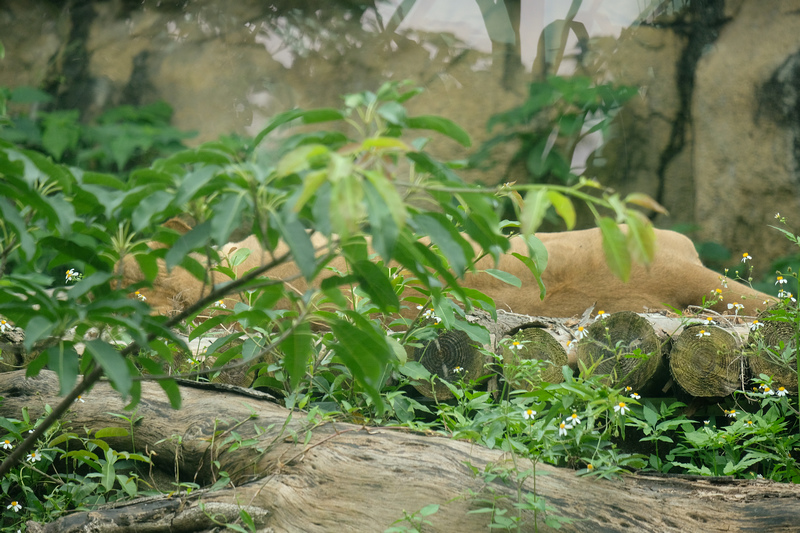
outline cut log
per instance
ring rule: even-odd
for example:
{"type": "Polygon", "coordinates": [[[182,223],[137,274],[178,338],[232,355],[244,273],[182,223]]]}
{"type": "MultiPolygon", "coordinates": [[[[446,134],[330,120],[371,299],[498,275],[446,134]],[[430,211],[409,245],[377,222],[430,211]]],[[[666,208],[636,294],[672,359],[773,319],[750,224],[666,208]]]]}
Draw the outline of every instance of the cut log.
{"type": "Polygon", "coordinates": [[[590,369],[593,374],[609,376],[609,384],[617,386],[629,386],[634,390],[642,390],[654,375],[661,362],[661,344],[653,328],[646,319],[631,311],[622,311],[597,320],[589,326],[587,336],[578,343],[577,351],[582,373],[590,369]]]}
{"type": "Polygon", "coordinates": [[[678,338],[670,354],[670,370],[673,377],[683,390],[696,397],[723,397],[743,387],[746,369],[743,356],[734,337],[722,328],[700,324],[685,328],[678,338]]]}
{"type": "MultiPolygon", "coordinates": [[[[762,326],[751,331],[748,341],[749,349],[745,352],[751,372],[754,377],[764,374],[773,378],[773,388],[784,387],[789,392],[796,395],[798,391],[796,338],[797,334],[794,323],[789,316],[780,317],[785,320],[778,320],[778,316],[772,316],[772,308],[760,314],[758,320],[762,326]]],[[[780,315],[780,311],[776,309],[775,314],[780,315]]]]}
{"type": "MultiPolygon", "coordinates": [[[[418,434],[398,428],[375,428],[321,420],[300,412],[291,412],[267,400],[241,393],[182,387],[183,409],[172,410],[162,390],[156,384],[142,383],[142,400],[136,411],[135,435],[136,451],[151,453],[155,469],[167,475],[178,470],[181,480],[208,485],[219,475],[212,462],[219,461],[219,469],[229,472],[235,487],[150,498],[70,515],[45,525],[28,523],[29,533],[127,532],[138,531],[209,532],[220,526],[211,520],[214,515],[222,522],[235,522],[243,509],[253,518],[258,531],[312,533],[382,531],[397,520],[430,504],[440,504],[425,530],[445,533],[486,532],[491,513],[467,514],[483,507],[482,498],[516,516],[517,489],[496,479],[488,484],[468,466],[482,473],[489,463],[505,464],[510,458],[502,452],[439,436],[418,434]],[[255,438],[258,444],[234,449],[220,444],[233,430],[244,439],[255,438]]],[[[800,514],[800,486],[759,480],[741,481],[724,478],[625,476],[614,481],[578,476],[572,471],[538,464],[535,493],[547,503],[547,516],[572,520],[559,531],[576,532],[653,532],[777,530],[794,531],[800,514]]],[[[44,370],[37,379],[26,379],[20,371],[0,374],[1,416],[16,417],[25,406],[33,418],[59,400],[56,375],[44,370]]],[[[107,383],[100,383],[68,413],[71,427],[93,429],[123,425],[112,413],[123,413],[125,404],[107,383]]],[[[522,531],[555,531],[544,523],[544,515],[521,511],[522,531]]],[[[118,451],[132,450],[131,438],[107,439],[118,451]]],[[[533,478],[520,485],[523,496],[534,493],[533,478]]]]}
{"type": "Polygon", "coordinates": [[[568,364],[567,352],[554,336],[543,327],[535,326],[521,328],[507,340],[511,341],[501,345],[502,357],[505,367],[505,377],[513,389],[523,389],[532,390],[543,382],[552,383],[558,383],[564,381],[562,367],[568,364]],[[534,373],[527,372],[521,362],[531,360],[537,360],[541,362],[534,373]]]}

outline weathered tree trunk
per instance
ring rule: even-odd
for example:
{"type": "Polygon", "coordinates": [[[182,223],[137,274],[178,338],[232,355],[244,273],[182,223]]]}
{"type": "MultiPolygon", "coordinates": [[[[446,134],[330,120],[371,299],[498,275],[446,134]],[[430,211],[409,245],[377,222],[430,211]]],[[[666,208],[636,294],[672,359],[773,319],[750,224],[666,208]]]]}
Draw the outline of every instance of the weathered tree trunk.
{"type": "MultiPolygon", "coordinates": [[[[486,531],[490,514],[466,514],[481,507],[478,497],[496,502],[497,507],[510,510],[518,495],[515,489],[496,480],[487,485],[468,467],[469,463],[482,472],[488,463],[502,463],[509,458],[501,452],[433,435],[423,435],[400,429],[375,428],[321,420],[281,408],[263,395],[182,386],[183,408],[173,411],[161,389],[153,383],[142,383],[142,400],[136,411],[135,438],[136,450],[150,453],[155,467],[167,476],[178,468],[181,480],[210,485],[218,475],[211,462],[215,461],[231,475],[236,487],[138,501],[96,511],[74,514],[47,525],[29,524],[29,532],[210,531],[218,526],[208,517],[213,514],[220,522],[236,522],[241,508],[249,512],[261,532],[350,532],[383,531],[394,521],[429,504],[441,504],[438,512],[427,518],[434,524],[422,531],[455,532],[486,531]],[[257,438],[257,444],[232,450],[220,444],[233,430],[244,439],[257,438]]],[[[761,481],[735,481],[731,479],[633,476],[611,481],[577,476],[573,471],[539,465],[535,491],[552,509],[548,514],[573,519],[560,530],[573,532],[777,531],[795,531],[800,509],[800,486],[761,481]]],[[[36,379],[26,379],[21,371],[0,374],[0,416],[17,417],[24,406],[35,416],[58,401],[58,384],[55,374],[45,370],[36,379]]],[[[106,383],[100,383],[68,415],[71,427],[95,429],[123,425],[112,413],[123,413],[125,404],[106,383]]],[[[116,450],[132,450],[131,438],[118,438],[111,443],[116,450]]],[[[522,531],[534,531],[535,516],[526,511],[522,531]]],[[[521,487],[526,494],[535,492],[532,478],[521,487]]],[[[551,531],[538,516],[538,531],[551,531]]]]}

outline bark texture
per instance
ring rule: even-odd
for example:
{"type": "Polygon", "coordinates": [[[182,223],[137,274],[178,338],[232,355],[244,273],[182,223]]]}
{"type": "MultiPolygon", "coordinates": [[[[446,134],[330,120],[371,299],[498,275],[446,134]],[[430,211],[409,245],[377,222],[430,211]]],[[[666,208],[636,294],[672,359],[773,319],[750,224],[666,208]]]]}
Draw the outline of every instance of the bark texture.
{"type": "MultiPolygon", "coordinates": [[[[422,531],[451,532],[487,531],[489,514],[466,514],[483,506],[478,498],[494,499],[498,507],[508,509],[516,499],[516,489],[497,481],[487,484],[468,467],[468,463],[482,472],[489,463],[501,464],[509,459],[501,452],[438,436],[387,428],[373,428],[312,418],[301,412],[289,412],[265,396],[245,391],[182,387],[183,408],[173,411],[158,385],[143,382],[135,429],[136,451],[148,451],[161,475],[174,473],[176,461],[181,480],[209,484],[217,477],[210,465],[214,460],[231,475],[236,487],[136,501],[99,510],[71,515],[45,525],[29,524],[30,532],[88,532],[211,531],[218,527],[210,518],[233,523],[242,509],[248,510],[261,532],[348,532],[383,531],[399,518],[433,503],[442,505],[429,519],[433,524],[422,531]],[[234,430],[244,438],[257,438],[257,444],[233,450],[219,443],[234,430]]],[[[613,481],[575,476],[574,471],[539,465],[535,490],[552,510],[549,514],[574,520],[560,530],[580,532],[793,531],[800,515],[800,487],[764,481],[738,481],[722,478],[628,476],[613,481]]],[[[0,416],[16,417],[25,405],[35,417],[45,406],[58,401],[58,382],[53,372],[43,371],[38,378],[26,379],[23,371],[0,374],[0,416]]],[[[107,383],[100,383],[70,413],[71,427],[95,429],[122,424],[111,413],[122,413],[125,405],[107,383]]],[[[131,441],[127,437],[111,443],[117,450],[131,450],[131,441]]],[[[534,515],[525,511],[523,531],[534,531],[534,515]]],[[[523,485],[523,492],[534,492],[532,478],[523,485]]],[[[551,531],[539,516],[538,531],[551,531]]]]}

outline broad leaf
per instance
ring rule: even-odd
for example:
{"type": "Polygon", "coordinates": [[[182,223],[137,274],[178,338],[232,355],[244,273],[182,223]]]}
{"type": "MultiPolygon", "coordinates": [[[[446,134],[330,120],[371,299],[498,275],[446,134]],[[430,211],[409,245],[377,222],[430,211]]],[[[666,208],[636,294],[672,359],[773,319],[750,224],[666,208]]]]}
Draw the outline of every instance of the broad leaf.
{"type": "Polygon", "coordinates": [[[448,119],[439,116],[421,115],[423,116],[409,117],[406,120],[406,127],[413,129],[426,129],[436,131],[445,135],[451,138],[465,147],[471,146],[471,141],[468,133],[454,122],[448,119]]]}
{"type": "Polygon", "coordinates": [[[630,276],[631,264],[630,256],[627,245],[627,238],[613,219],[608,217],[601,217],[598,221],[598,227],[600,228],[602,236],[602,244],[605,254],[607,263],[612,273],[623,281],[628,281],[630,276]]]}
{"type": "Polygon", "coordinates": [[[313,337],[309,323],[304,322],[299,324],[293,333],[285,340],[279,346],[284,355],[284,367],[290,379],[290,389],[294,391],[305,376],[307,363],[312,352],[313,337]]]}
{"type": "Polygon", "coordinates": [[[100,365],[118,392],[125,398],[129,395],[132,383],[132,379],[127,365],[123,357],[110,345],[100,340],[92,340],[85,344],[86,349],[92,356],[96,363],[100,365]]]}
{"type": "Polygon", "coordinates": [[[62,342],[47,349],[48,364],[49,368],[59,376],[60,394],[64,395],[73,389],[77,380],[79,364],[79,356],[72,345],[66,345],[62,342]]]}

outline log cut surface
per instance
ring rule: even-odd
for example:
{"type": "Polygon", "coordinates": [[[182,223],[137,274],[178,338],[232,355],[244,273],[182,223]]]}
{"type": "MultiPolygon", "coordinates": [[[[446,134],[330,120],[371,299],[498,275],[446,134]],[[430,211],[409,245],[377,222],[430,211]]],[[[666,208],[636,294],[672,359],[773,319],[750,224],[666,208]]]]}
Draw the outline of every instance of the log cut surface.
{"type": "MultiPolygon", "coordinates": [[[[381,532],[395,521],[430,504],[441,504],[439,511],[427,518],[434,524],[423,531],[450,532],[487,531],[488,514],[467,514],[481,507],[469,491],[481,497],[508,496],[497,501],[499,507],[510,508],[516,497],[515,489],[495,480],[488,487],[467,465],[482,471],[490,463],[499,464],[509,459],[501,452],[435,435],[416,434],[402,429],[379,428],[311,419],[303,412],[291,412],[268,400],[231,392],[182,387],[183,408],[173,411],[157,384],[143,383],[135,430],[137,452],[150,451],[155,467],[164,475],[173,475],[177,460],[182,480],[209,486],[216,478],[209,465],[216,460],[231,476],[236,487],[145,499],[84,513],[76,513],[46,525],[29,524],[29,532],[211,531],[218,527],[207,516],[214,513],[220,521],[235,522],[241,508],[246,509],[262,532],[381,532]],[[259,443],[229,452],[217,445],[230,429],[259,443]]],[[[552,507],[551,515],[573,519],[560,530],[577,532],[796,531],[800,509],[800,487],[760,480],[738,481],[725,478],[626,476],[615,481],[576,476],[571,470],[539,465],[535,491],[552,507]]],[[[21,371],[0,374],[1,416],[18,418],[21,408],[27,406],[33,417],[59,400],[57,377],[47,370],[34,379],[26,379],[21,371]]],[[[121,426],[120,419],[109,413],[123,413],[125,404],[107,383],[99,383],[66,417],[73,429],[121,426]]],[[[109,441],[116,450],[131,450],[130,438],[109,441]]],[[[521,531],[534,531],[534,516],[530,512],[521,531]]],[[[539,517],[538,531],[551,531],[539,517]]],[[[523,490],[533,492],[533,481],[529,478],[523,490]]]]}

